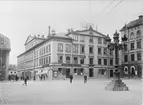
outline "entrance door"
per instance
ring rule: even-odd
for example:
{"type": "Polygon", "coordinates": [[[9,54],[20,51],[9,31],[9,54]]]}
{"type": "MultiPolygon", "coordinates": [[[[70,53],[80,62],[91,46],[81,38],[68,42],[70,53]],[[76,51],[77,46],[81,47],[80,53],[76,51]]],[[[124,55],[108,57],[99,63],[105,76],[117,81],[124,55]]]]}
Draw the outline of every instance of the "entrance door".
{"type": "Polygon", "coordinates": [[[113,77],[113,70],[110,70],[110,77],[113,77]]]}
{"type": "Polygon", "coordinates": [[[93,68],[90,68],[89,71],[89,77],[93,77],[93,68]]]}
{"type": "Polygon", "coordinates": [[[70,73],[70,69],[66,69],[66,78],[69,78],[70,73]]]}

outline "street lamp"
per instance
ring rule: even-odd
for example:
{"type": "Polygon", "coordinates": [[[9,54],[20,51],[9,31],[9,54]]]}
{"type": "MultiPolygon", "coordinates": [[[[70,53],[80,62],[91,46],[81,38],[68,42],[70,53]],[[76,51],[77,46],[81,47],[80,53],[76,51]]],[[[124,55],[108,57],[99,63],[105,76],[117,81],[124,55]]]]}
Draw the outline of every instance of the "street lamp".
{"type": "MultiPolygon", "coordinates": [[[[125,45],[124,44],[120,44],[119,41],[119,33],[116,32],[118,31],[116,31],[113,37],[114,41],[115,42],[111,43],[111,40],[109,36],[107,36],[106,40],[108,43],[107,48],[112,51],[114,50],[115,52],[115,67],[114,65],[115,69],[115,74],[116,78],[113,79],[105,88],[106,90],[121,91],[126,91],[130,89],[125,85],[127,84],[124,84],[124,81],[123,83],[120,77],[119,63],[118,65],[119,61],[118,56],[118,51],[121,50],[123,50],[125,45]]],[[[123,43],[125,41],[127,41],[127,37],[124,35],[122,38],[123,43]]]]}

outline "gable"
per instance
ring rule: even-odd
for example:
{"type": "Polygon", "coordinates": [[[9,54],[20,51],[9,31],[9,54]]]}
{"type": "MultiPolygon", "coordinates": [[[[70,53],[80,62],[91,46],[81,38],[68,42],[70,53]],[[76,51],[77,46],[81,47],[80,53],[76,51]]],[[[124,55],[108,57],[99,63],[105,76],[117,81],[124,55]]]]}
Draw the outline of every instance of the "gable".
{"type": "Polygon", "coordinates": [[[29,35],[25,43],[25,45],[26,45],[34,39],[31,35],[29,35]]]}
{"type": "Polygon", "coordinates": [[[91,31],[89,30],[85,31],[80,31],[78,32],[77,30],[76,34],[83,35],[93,36],[98,37],[105,37],[107,36],[103,34],[94,30],[91,31]]]}

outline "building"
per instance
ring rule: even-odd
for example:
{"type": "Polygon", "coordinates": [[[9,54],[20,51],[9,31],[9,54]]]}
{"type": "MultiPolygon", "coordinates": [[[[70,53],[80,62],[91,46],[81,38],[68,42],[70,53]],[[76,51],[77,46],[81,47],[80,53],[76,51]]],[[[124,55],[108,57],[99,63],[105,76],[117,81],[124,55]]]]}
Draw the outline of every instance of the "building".
{"type": "Polygon", "coordinates": [[[10,46],[10,39],[5,36],[1,34],[0,35],[0,80],[4,80],[8,79],[8,72],[9,58],[9,53],[11,49],[10,46]]]}
{"type": "Polygon", "coordinates": [[[139,16],[139,18],[130,22],[126,25],[120,30],[122,35],[126,35],[128,39],[125,43],[125,48],[123,52],[122,53],[122,58],[123,74],[125,76],[129,76],[129,78],[133,74],[138,75],[136,76],[140,77],[142,76],[143,64],[143,53],[142,55],[143,51],[143,16],[141,16],[143,15],[139,16]]]}
{"type": "Polygon", "coordinates": [[[36,75],[40,75],[42,74],[48,77],[49,76],[53,75],[55,77],[60,77],[64,76],[69,77],[70,73],[72,73],[75,75],[81,75],[86,74],[90,77],[94,77],[98,75],[108,75],[112,77],[113,75],[113,68],[114,70],[113,63],[113,52],[109,52],[107,48],[107,44],[105,40],[107,36],[92,29],[94,28],[90,27],[89,29],[85,30],[76,30],[78,31],[69,30],[67,34],[62,33],[56,34],[53,30],[51,35],[49,30],[49,36],[45,38],[40,36],[29,36],[25,44],[25,47],[26,51],[18,56],[17,58],[18,62],[18,65],[17,65],[19,73],[23,76],[28,76],[33,79],[35,75],[37,79],[39,77],[36,75]]]}

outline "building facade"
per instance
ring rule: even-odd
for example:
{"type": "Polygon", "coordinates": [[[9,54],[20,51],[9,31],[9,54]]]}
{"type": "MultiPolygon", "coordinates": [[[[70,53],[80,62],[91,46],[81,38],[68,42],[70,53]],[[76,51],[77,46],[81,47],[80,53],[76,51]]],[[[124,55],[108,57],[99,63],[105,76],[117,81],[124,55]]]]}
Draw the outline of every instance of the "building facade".
{"type": "Polygon", "coordinates": [[[100,75],[114,76],[113,75],[113,68],[114,70],[113,64],[114,66],[113,57],[113,52],[109,52],[107,48],[107,44],[105,40],[107,36],[92,29],[94,28],[90,27],[89,29],[85,30],[80,30],[75,31],[71,30],[66,34],[61,33],[59,34],[52,33],[52,34],[45,38],[43,37],[39,42],[39,37],[34,37],[30,36],[27,40],[25,45],[26,51],[18,56],[17,58],[18,62],[18,65],[17,65],[19,73],[23,76],[28,76],[32,79],[35,75],[38,79],[38,75],[45,74],[47,77],[51,75],[58,77],[63,77],[61,76],[69,77],[70,73],[71,73],[75,75],[81,75],[86,74],[90,77],[94,77],[100,75]],[[31,47],[26,48],[27,45],[31,47]],[[32,43],[36,43],[35,45],[32,43]],[[33,45],[28,45],[31,44],[33,45]]]}
{"type": "Polygon", "coordinates": [[[126,35],[128,39],[125,43],[125,44],[124,48],[125,47],[124,51],[122,51],[122,61],[123,71],[123,75],[125,76],[132,77],[130,76],[135,75],[139,77],[143,76],[142,75],[143,65],[143,16],[141,16],[143,15],[139,16],[139,18],[130,22],[126,25],[120,30],[122,35],[126,35]]]}
{"type": "Polygon", "coordinates": [[[9,53],[11,49],[10,46],[10,39],[5,36],[1,34],[0,35],[0,80],[4,80],[8,79],[8,72],[9,58],[9,53]]]}

